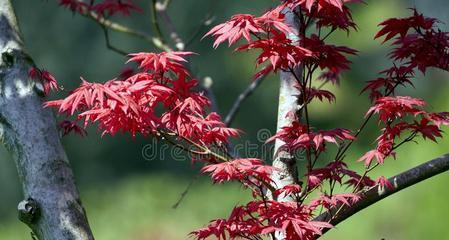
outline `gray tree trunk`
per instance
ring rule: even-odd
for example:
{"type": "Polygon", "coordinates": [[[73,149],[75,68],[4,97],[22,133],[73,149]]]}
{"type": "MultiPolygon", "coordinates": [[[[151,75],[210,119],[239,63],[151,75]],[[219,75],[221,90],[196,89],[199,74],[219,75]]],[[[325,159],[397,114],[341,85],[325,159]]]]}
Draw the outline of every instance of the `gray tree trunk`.
{"type": "MultiPolygon", "coordinates": [[[[301,92],[295,87],[297,80],[291,72],[281,72],[280,77],[280,82],[278,106],[277,121],[277,133],[284,127],[291,125],[294,119],[286,116],[290,113],[298,113],[301,107],[299,100],[301,97],[301,92]]],[[[298,178],[297,163],[295,157],[286,149],[282,148],[284,142],[276,138],[275,144],[273,161],[272,165],[279,170],[272,173],[272,178],[278,189],[282,188],[285,186],[298,183],[298,178]]],[[[291,26],[295,26],[298,30],[298,22],[296,16],[291,10],[286,9],[286,23],[291,26]]],[[[286,238],[282,232],[276,232],[272,240],[282,240],[286,238]]],[[[283,196],[276,199],[279,201],[295,201],[291,196],[283,196]]],[[[294,69],[296,76],[302,76],[302,69],[299,68],[294,69]]],[[[298,40],[296,36],[292,34],[288,37],[294,41],[298,40]]]]}
{"type": "MultiPolygon", "coordinates": [[[[296,80],[291,73],[285,72],[281,72],[278,109],[277,130],[279,132],[282,128],[292,124],[292,119],[287,117],[288,112],[296,112],[298,109],[298,97],[300,96],[300,92],[294,87],[296,80]]],[[[281,148],[284,142],[278,139],[276,139],[275,143],[273,163],[272,165],[279,170],[274,172],[272,177],[275,183],[277,188],[281,188],[287,185],[297,183],[298,178],[296,160],[288,150],[281,148]]],[[[279,201],[288,200],[288,196],[286,199],[278,199],[279,201]]]]}
{"type": "MultiPolygon", "coordinates": [[[[277,131],[280,131],[284,127],[291,125],[294,119],[287,117],[288,112],[297,113],[301,107],[298,100],[301,98],[301,93],[295,86],[297,79],[289,72],[281,72],[280,77],[280,82],[277,121],[277,131]]],[[[275,142],[273,166],[280,170],[274,172],[272,178],[278,188],[281,188],[287,185],[298,183],[296,160],[288,150],[282,148],[284,142],[278,139],[275,142]]],[[[288,10],[286,11],[286,23],[299,29],[298,24],[295,14],[288,10]]],[[[298,67],[295,71],[297,76],[302,76],[302,70],[298,67]]],[[[292,200],[288,196],[283,199],[277,199],[280,201],[287,201],[292,200]]],[[[296,36],[293,35],[288,37],[297,42],[296,36]]]]}
{"type": "Polygon", "coordinates": [[[10,0],[0,0],[0,138],[14,158],[22,185],[25,199],[18,206],[19,218],[30,227],[37,238],[43,240],[93,239],[84,210],[81,204],[78,191],[75,185],[73,174],[61,142],[54,116],[51,110],[42,108],[41,86],[28,78],[28,71],[32,65],[32,61],[25,52],[15,14],[10,0]]]}

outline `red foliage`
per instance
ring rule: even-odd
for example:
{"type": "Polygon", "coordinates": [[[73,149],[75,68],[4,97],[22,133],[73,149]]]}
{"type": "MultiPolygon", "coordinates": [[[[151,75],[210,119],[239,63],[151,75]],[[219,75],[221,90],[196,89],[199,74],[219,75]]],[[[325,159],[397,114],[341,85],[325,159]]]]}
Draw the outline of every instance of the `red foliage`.
{"type": "Polygon", "coordinates": [[[370,166],[374,158],[378,163],[383,164],[384,162],[385,156],[380,152],[376,150],[372,150],[368,152],[357,161],[362,161],[364,162],[366,166],[370,166]]]}
{"type": "Polygon", "coordinates": [[[80,13],[81,14],[86,14],[89,12],[93,12],[97,14],[102,17],[109,17],[115,15],[119,13],[124,16],[129,16],[132,11],[141,12],[143,11],[134,4],[132,0],[103,0],[99,2],[94,0],[85,1],[83,0],[59,0],[59,5],[65,7],[69,8],[71,11],[80,13]]]}
{"type": "Polygon", "coordinates": [[[351,12],[349,8],[343,5],[342,9],[337,8],[333,7],[329,7],[325,8],[320,11],[316,12],[313,11],[307,14],[308,16],[318,20],[316,22],[317,27],[327,27],[333,29],[337,29],[344,30],[348,32],[352,29],[356,30],[356,25],[353,21],[351,12]]]}
{"type": "Polygon", "coordinates": [[[72,121],[65,120],[60,123],[59,122],[59,126],[62,131],[63,136],[65,136],[72,132],[73,132],[81,136],[82,137],[86,136],[87,134],[86,130],[79,126],[78,126],[76,122],[72,121]]]}
{"type": "Polygon", "coordinates": [[[285,34],[279,33],[273,33],[272,38],[268,39],[264,39],[253,41],[248,44],[241,46],[237,50],[261,49],[262,53],[258,56],[257,60],[257,64],[261,64],[268,61],[271,64],[255,76],[256,79],[260,75],[265,75],[272,71],[276,72],[278,70],[287,70],[300,64],[306,57],[311,56],[311,51],[306,49],[299,46],[294,45],[291,40],[287,38],[285,34]]]}
{"type": "Polygon", "coordinates": [[[43,87],[44,95],[48,95],[51,90],[55,91],[59,89],[58,84],[56,79],[52,74],[45,70],[41,70],[35,67],[33,67],[29,72],[29,77],[32,79],[41,83],[43,87]]]}
{"type": "Polygon", "coordinates": [[[445,70],[449,70],[449,55],[448,51],[449,47],[449,34],[438,29],[436,27],[437,20],[433,18],[428,18],[417,12],[417,10],[413,8],[413,16],[406,18],[399,19],[395,18],[389,19],[380,24],[383,28],[377,33],[376,38],[383,36],[386,36],[384,42],[396,37],[396,38],[393,44],[396,47],[390,55],[392,59],[397,60],[404,61],[408,67],[417,68],[422,72],[425,73],[427,68],[432,67],[440,68],[445,70]]]}
{"type": "Polygon", "coordinates": [[[124,16],[129,16],[132,11],[142,12],[142,9],[136,6],[132,0],[103,0],[99,1],[91,0],[87,1],[83,0],[59,0],[59,5],[65,7],[69,9],[74,13],[76,12],[82,14],[88,14],[88,12],[92,12],[96,14],[101,17],[110,17],[119,13],[124,16]]]}
{"type": "Polygon", "coordinates": [[[292,194],[296,195],[301,193],[301,186],[296,184],[290,184],[278,189],[274,192],[273,191],[273,196],[274,198],[278,198],[280,195],[287,196],[291,196],[292,194]]]}
{"type": "Polygon", "coordinates": [[[425,102],[421,99],[412,98],[407,96],[403,97],[399,96],[396,97],[385,97],[381,98],[376,101],[375,105],[368,110],[367,115],[374,113],[378,114],[381,121],[385,122],[393,120],[397,118],[401,118],[408,114],[414,115],[415,116],[424,112],[419,108],[425,105],[425,102]]]}
{"type": "Polygon", "coordinates": [[[397,18],[392,18],[385,21],[379,24],[379,25],[384,27],[376,34],[375,39],[380,37],[385,36],[385,42],[399,35],[402,39],[406,37],[409,30],[412,29],[419,29],[430,30],[436,22],[436,19],[431,18],[427,18],[417,12],[415,8],[414,10],[413,16],[406,18],[399,19],[397,18]]]}
{"type": "Polygon", "coordinates": [[[186,56],[192,55],[192,52],[163,52],[158,54],[154,53],[148,53],[143,52],[139,53],[130,54],[131,57],[128,62],[132,62],[133,61],[139,63],[140,70],[146,71],[150,71],[156,73],[162,74],[166,72],[170,71],[176,74],[181,74],[188,75],[188,72],[182,64],[188,62],[183,58],[186,56]]]}
{"type": "Polygon", "coordinates": [[[390,182],[390,181],[383,176],[379,177],[376,181],[376,184],[380,187],[384,189],[387,188],[390,190],[394,190],[395,188],[390,182]]]}
{"type": "Polygon", "coordinates": [[[226,142],[228,138],[236,136],[239,132],[230,128],[226,128],[214,112],[204,117],[204,108],[209,105],[209,101],[200,93],[190,91],[196,84],[195,79],[187,80],[188,72],[180,62],[186,62],[182,57],[192,53],[183,52],[155,54],[149,53],[131,54],[131,61],[138,61],[141,71],[123,80],[111,80],[103,84],[95,83],[90,83],[84,80],[81,86],[75,90],[65,99],[47,102],[46,106],[57,107],[60,112],[72,115],[77,111],[81,112],[78,117],[84,119],[85,125],[91,122],[99,122],[99,128],[105,133],[113,135],[120,131],[129,132],[134,136],[138,133],[145,135],[156,133],[160,128],[166,128],[178,134],[191,140],[208,144],[216,142],[226,142]],[[161,115],[156,114],[156,109],[161,103],[167,110],[161,115]],[[174,80],[168,77],[172,73],[178,75],[178,79],[174,80]]]}
{"type": "Polygon", "coordinates": [[[315,34],[309,37],[311,38],[306,38],[303,44],[309,49],[313,52],[312,57],[307,61],[310,63],[316,64],[323,70],[325,69],[337,75],[343,71],[348,70],[351,62],[347,59],[345,55],[354,55],[358,52],[356,50],[346,47],[342,46],[328,45],[315,34]]]}
{"type": "Polygon", "coordinates": [[[245,206],[235,207],[228,219],[220,219],[213,221],[207,226],[191,233],[198,239],[206,239],[212,235],[219,239],[238,239],[242,237],[250,237],[256,234],[269,235],[276,232],[281,233],[285,236],[285,239],[294,240],[298,239],[305,240],[311,240],[320,235],[323,228],[331,228],[332,226],[325,222],[312,221],[310,215],[312,208],[307,206],[302,206],[292,202],[264,201],[251,201],[245,206]],[[270,226],[266,226],[267,222],[270,226]]]}
{"type": "Polygon", "coordinates": [[[441,137],[441,125],[448,125],[448,113],[429,113],[421,108],[426,105],[422,99],[407,97],[396,96],[394,97],[383,97],[376,100],[375,105],[369,109],[367,116],[374,114],[379,114],[379,119],[385,126],[377,140],[377,148],[366,153],[359,161],[364,161],[366,166],[370,166],[374,158],[378,163],[383,164],[386,157],[391,156],[395,157],[395,149],[405,143],[413,140],[420,133],[424,139],[429,139],[436,142],[436,138],[441,137]],[[404,132],[411,132],[410,136],[398,143],[394,142],[399,139],[404,132]],[[407,120],[411,117],[412,120],[407,120]]]}
{"type": "Polygon", "coordinates": [[[89,9],[89,5],[86,3],[82,1],[78,0],[59,0],[59,5],[70,9],[73,12],[77,12],[83,14],[89,9]]]}
{"type": "MultiPolygon", "coordinates": [[[[73,91],[64,99],[47,102],[45,106],[56,107],[61,114],[76,115],[76,121],[65,121],[61,125],[65,135],[72,130],[84,136],[84,130],[76,125],[77,120],[83,120],[85,126],[95,122],[104,134],[115,134],[121,131],[135,135],[154,136],[193,154],[193,160],[202,160],[205,165],[201,171],[209,174],[215,183],[237,181],[253,191],[253,199],[246,205],[235,207],[229,217],[212,221],[207,226],[192,233],[198,240],[213,237],[220,239],[257,239],[278,233],[288,240],[311,240],[320,235],[323,229],[333,227],[328,223],[313,220],[321,209],[334,209],[343,205],[351,205],[360,200],[363,191],[376,185],[389,188],[395,187],[385,178],[381,177],[374,181],[366,175],[376,167],[384,163],[386,158],[397,156],[394,150],[418,136],[435,141],[442,136],[440,126],[449,125],[449,113],[431,113],[424,110],[425,104],[424,100],[407,96],[396,96],[395,92],[399,86],[410,86],[416,71],[426,72],[427,68],[431,67],[449,70],[449,34],[438,29],[436,19],[427,18],[413,9],[413,16],[401,19],[395,18],[384,21],[375,38],[385,37],[385,41],[393,40],[393,49],[389,57],[394,61],[393,66],[381,72],[379,77],[369,81],[362,91],[368,92],[373,102],[366,115],[366,121],[358,131],[341,128],[327,130],[313,129],[308,116],[308,105],[314,99],[336,101],[335,95],[330,91],[314,87],[316,71],[321,70],[320,79],[338,84],[341,72],[350,69],[351,62],[347,57],[357,55],[357,50],[344,46],[338,46],[327,43],[327,38],[336,30],[350,31],[356,29],[348,3],[362,1],[356,0],[285,0],[259,16],[247,14],[236,14],[227,21],[212,28],[206,35],[214,38],[214,49],[226,41],[231,46],[245,39],[245,44],[236,47],[237,51],[250,50],[259,50],[255,65],[265,65],[256,77],[279,71],[290,72],[302,97],[297,101],[301,108],[288,114],[294,121],[280,130],[266,142],[278,141],[283,143],[280,150],[286,150],[296,159],[298,154],[305,159],[304,174],[290,184],[281,187],[274,177],[281,170],[267,165],[263,160],[255,158],[233,158],[227,149],[230,138],[237,137],[241,131],[226,126],[216,112],[209,112],[210,101],[197,87],[198,83],[184,65],[193,52],[171,52],[151,53],[143,52],[131,54],[128,62],[137,62],[138,71],[126,70],[118,78],[102,83],[92,83],[82,80],[81,86],[73,91]],[[349,169],[344,160],[348,150],[370,118],[378,114],[381,133],[376,140],[376,147],[358,159],[366,164],[366,171],[362,174],[349,169]],[[334,158],[327,153],[326,161],[322,162],[321,154],[327,152],[326,144],[337,145],[337,152],[334,158]],[[285,8],[294,12],[289,17],[296,17],[299,26],[287,26],[285,8]],[[352,191],[336,193],[336,184],[347,186],[352,191]],[[294,71],[297,66],[302,69],[301,75],[294,71]]],[[[61,5],[83,14],[90,10],[106,18],[118,13],[129,15],[130,11],[139,9],[130,1],[106,0],[98,3],[69,0],[60,0],[61,5]]],[[[48,72],[32,69],[30,76],[43,82],[45,93],[57,88],[56,81],[48,72]]]]}
{"type": "Polygon", "coordinates": [[[328,10],[326,9],[332,8],[339,9],[337,10],[343,11],[344,4],[348,3],[357,2],[361,2],[361,0],[286,0],[286,5],[292,9],[294,9],[299,6],[303,7],[309,11],[310,12],[317,10],[318,12],[328,10]]]}
{"type": "Polygon", "coordinates": [[[218,47],[222,43],[226,41],[231,45],[238,41],[240,38],[244,37],[248,42],[251,41],[251,34],[259,33],[264,32],[262,28],[257,25],[259,25],[254,18],[255,16],[247,14],[241,14],[233,16],[228,22],[216,26],[209,31],[205,36],[213,35],[216,39],[214,43],[214,48],[218,47]]]}
{"type": "Polygon", "coordinates": [[[106,17],[114,15],[118,13],[122,14],[122,15],[126,16],[130,15],[131,10],[132,11],[136,11],[141,12],[142,10],[134,4],[132,0],[104,0],[101,2],[96,4],[91,7],[91,10],[102,16],[106,16],[106,17]]]}
{"type": "Polygon", "coordinates": [[[312,148],[316,150],[324,151],[325,143],[333,143],[338,145],[338,140],[342,141],[347,140],[354,140],[354,137],[351,135],[349,130],[345,129],[322,130],[317,132],[311,132],[307,126],[302,124],[298,122],[294,122],[291,126],[284,127],[274,136],[267,140],[267,142],[271,142],[276,139],[280,139],[285,143],[284,147],[288,148],[291,152],[300,149],[308,149],[312,148]]]}
{"type": "Polygon", "coordinates": [[[349,206],[355,203],[360,200],[360,196],[356,194],[349,193],[347,194],[336,194],[332,196],[325,195],[321,195],[321,196],[310,203],[310,206],[314,208],[321,206],[329,210],[336,206],[338,206],[342,204],[345,205],[349,206]]]}
{"type": "Polygon", "coordinates": [[[335,101],[336,99],[335,95],[331,92],[326,90],[322,90],[314,88],[310,88],[305,90],[307,91],[306,95],[309,100],[308,101],[309,103],[312,99],[317,98],[321,101],[326,100],[328,100],[330,103],[335,101]]]}
{"type": "Polygon", "coordinates": [[[257,159],[236,159],[231,161],[215,164],[211,164],[203,167],[201,171],[205,173],[210,173],[212,178],[216,183],[220,183],[227,182],[232,180],[236,180],[244,182],[247,181],[251,181],[251,179],[246,179],[249,177],[254,177],[258,181],[272,182],[271,181],[270,177],[273,171],[273,168],[264,164],[261,160],[257,159]]]}

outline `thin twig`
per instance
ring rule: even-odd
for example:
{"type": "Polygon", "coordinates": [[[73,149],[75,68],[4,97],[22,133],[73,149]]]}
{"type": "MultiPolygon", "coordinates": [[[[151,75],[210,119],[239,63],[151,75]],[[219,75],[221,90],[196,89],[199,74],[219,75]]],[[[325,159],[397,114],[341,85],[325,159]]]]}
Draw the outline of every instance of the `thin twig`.
{"type": "MultiPolygon", "coordinates": [[[[373,111],[366,116],[360,128],[359,128],[354,136],[354,139],[349,141],[349,143],[340,145],[342,146],[338,149],[335,159],[335,161],[342,160],[342,159],[344,156],[344,155],[351,146],[357,139],[357,138],[365,128],[371,119],[374,115],[375,112],[373,111]]],[[[399,86],[400,82],[397,82],[390,91],[389,91],[384,95],[387,96],[388,96],[394,93],[395,89],[399,86]]]]}
{"type": "Polygon", "coordinates": [[[93,11],[86,8],[79,12],[81,16],[87,17],[103,27],[105,27],[113,31],[124,33],[141,39],[151,44],[155,47],[164,51],[171,51],[170,47],[163,43],[160,38],[153,37],[144,32],[138,31],[116,22],[114,22],[99,15],[93,11]]]}
{"type": "Polygon", "coordinates": [[[179,198],[176,203],[172,206],[173,209],[177,209],[181,203],[185,198],[188,193],[193,185],[198,179],[200,175],[201,174],[196,174],[194,178],[192,178],[186,188],[181,194],[179,198]]]}
{"type": "Polygon", "coordinates": [[[267,76],[261,76],[253,81],[238,97],[235,101],[232,107],[229,112],[226,116],[224,123],[229,127],[232,123],[241,107],[242,103],[250,96],[254,93],[254,92],[260,85],[266,77],[267,76]]]}
{"type": "Polygon", "coordinates": [[[208,27],[214,22],[215,18],[213,12],[215,12],[216,8],[216,6],[219,1],[209,1],[209,5],[208,10],[206,14],[201,23],[189,38],[185,38],[187,39],[185,42],[185,48],[189,47],[194,41],[197,37],[199,37],[204,30],[204,28],[206,28],[208,27]]]}
{"type": "Polygon", "coordinates": [[[152,0],[151,9],[151,19],[152,23],[157,35],[158,35],[158,38],[162,45],[164,45],[168,47],[167,42],[165,39],[160,26],[157,16],[157,7],[158,3],[157,0],[152,0]]]}
{"type": "MultiPolygon", "coordinates": [[[[159,13],[159,14],[165,22],[165,26],[166,25],[169,32],[169,35],[173,42],[174,42],[176,49],[180,50],[180,51],[184,50],[185,46],[185,44],[181,37],[176,29],[176,27],[173,22],[167,11],[169,5],[171,0],[167,0],[163,3],[157,2],[153,5],[153,9],[156,11],[152,13],[154,14],[159,13]]],[[[153,3],[155,2],[154,0],[153,3]]]]}
{"type": "Polygon", "coordinates": [[[106,27],[102,26],[103,32],[104,30],[104,35],[106,43],[106,47],[111,50],[121,55],[126,56],[129,54],[127,52],[116,47],[111,44],[109,36],[108,29],[106,27]]]}
{"type": "Polygon", "coordinates": [[[211,15],[207,15],[205,19],[205,20],[202,21],[201,25],[197,27],[197,28],[191,35],[186,42],[185,45],[186,48],[190,46],[201,34],[204,30],[206,28],[210,26],[213,22],[215,18],[211,15]]]}

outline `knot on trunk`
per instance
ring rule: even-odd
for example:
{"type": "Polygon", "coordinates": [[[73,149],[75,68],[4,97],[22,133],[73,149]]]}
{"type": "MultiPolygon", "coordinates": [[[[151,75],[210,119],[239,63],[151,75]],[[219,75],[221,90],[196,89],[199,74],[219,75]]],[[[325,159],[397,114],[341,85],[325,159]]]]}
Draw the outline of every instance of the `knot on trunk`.
{"type": "Polygon", "coordinates": [[[5,68],[12,68],[17,63],[25,63],[33,66],[35,65],[32,59],[27,53],[20,49],[10,48],[6,48],[1,54],[1,66],[5,68]]]}
{"type": "Polygon", "coordinates": [[[40,213],[40,209],[38,204],[34,199],[30,198],[27,199],[22,201],[18,204],[18,216],[19,220],[23,222],[28,225],[29,225],[35,222],[38,218],[40,213]]]}
{"type": "Polygon", "coordinates": [[[1,56],[2,62],[4,66],[8,67],[12,67],[14,64],[14,54],[12,49],[8,49],[2,53],[1,56]]]}

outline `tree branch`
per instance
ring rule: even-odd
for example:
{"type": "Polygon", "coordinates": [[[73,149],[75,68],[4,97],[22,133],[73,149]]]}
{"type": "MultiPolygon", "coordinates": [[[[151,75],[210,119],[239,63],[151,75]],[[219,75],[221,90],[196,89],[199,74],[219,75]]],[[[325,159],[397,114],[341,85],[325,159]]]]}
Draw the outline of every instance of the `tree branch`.
{"type": "Polygon", "coordinates": [[[160,42],[163,46],[167,46],[169,48],[162,32],[162,30],[160,24],[158,20],[157,13],[157,7],[158,3],[157,0],[152,0],[151,7],[151,20],[154,30],[155,30],[157,35],[160,42]]]}
{"type": "Polygon", "coordinates": [[[225,119],[224,123],[229,127],[232,123],[240,108],[242,104],[247,98],[253,94],[255,90],[256,90],[266,77],[267,76],[261,76],[253,81],[238,97],[235,101],[232,107],[228,113],[225,119]]]}
{"type": "Polygon", "coordinates": [[[182,51],[183,51],[185,47],[185,43],[184,42],[177,31],[172,19],[169,15],[167,11],[169,5],[171,1],[170,0],[166,0],[166,1],[162,3],[155,0],[153,3],[153,14],[159,13],[159,14],[163,19],[169,32],[170,37],[174,43],[177,50],[182,51]]]}
{"type": "Polygon", "coordinates": [[[128,56],[128,54],[127,52],[112,45],[110,41],[108,30],[106,27],[102,27],[104,32],[104,35],[106,46],[109,50],[113,51],[123,56],[128,56]]]}
{"type": "MultiPolygon", "coordinates": [[[[314,219],[314,221],[325,221],[330,223],[335,226],[355,214],[375,203],[387,197],[408,187],[416,184],[422,181],[433,177],[449,170],[449,154],[447,154],[406,171],[393,177],[389,178],[390,183],[394,186],[394,189],[375,187],[361,194],[361,200],[350,206],[343,206],[338,215],[334,216],[335,212],[341,207],[337,207],[331,211],[323,213],[314,219]]],[[[323,230],[323,234],[329,230],[327,229],[323,230]]]]}
{"type": "Polygon", "coordinates": [[[162,39],[155,37],[153,37],[143,32],[138,31],[130,28],[126,26],[112,21],[107,19],[88,9],[83,10],[85,11],[80,11],[80,15],[89,18],[101,26],[109,29],[113,31],[122,33],[130,35],[144,40],[150,43],[155,47],[164,51],[171,51],[171,48],[164,43],[162,39]]]}
{"type": "Polygon", "coordinates": [[[15,161],[23,189],[24,199],[18,206],[19,214],[19,219],[28,225],[39,240],[89,240],[93,238],[74,180],[73,174],[65,152],[60,141],[60,137],[52,110],[42,108],[42,86],[28,78],[28,71],[33,65],[31,58],[25,53],[17,21],[10,0],[0,0],[0,139],[12,156],[15,161]]]}

